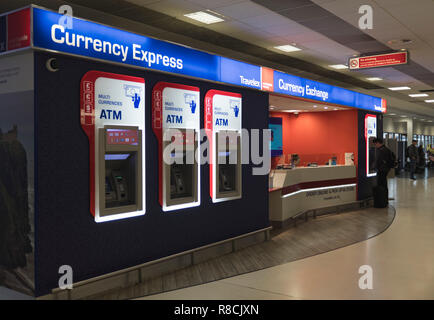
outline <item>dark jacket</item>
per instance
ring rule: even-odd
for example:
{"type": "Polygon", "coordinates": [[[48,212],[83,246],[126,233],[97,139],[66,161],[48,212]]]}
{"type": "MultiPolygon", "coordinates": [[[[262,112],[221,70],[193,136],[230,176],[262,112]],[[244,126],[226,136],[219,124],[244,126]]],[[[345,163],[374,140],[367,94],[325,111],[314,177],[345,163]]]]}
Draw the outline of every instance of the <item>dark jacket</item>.
{"type": "Polygon", "coordinates": [[[415,145],[411,144],[408,148],[408,158],[409,156],[410,160],[415,161],[417,162],[419,159],[419,154],[418,149],[415,145]]]}
{"type": "Polygon", "coordinates": [[[390,169],[389,161],[391,158],[391,151],[384,145],[377,149],[376,148],[375,167],[378,173],[379,172],[388,172],[390,169]]]}

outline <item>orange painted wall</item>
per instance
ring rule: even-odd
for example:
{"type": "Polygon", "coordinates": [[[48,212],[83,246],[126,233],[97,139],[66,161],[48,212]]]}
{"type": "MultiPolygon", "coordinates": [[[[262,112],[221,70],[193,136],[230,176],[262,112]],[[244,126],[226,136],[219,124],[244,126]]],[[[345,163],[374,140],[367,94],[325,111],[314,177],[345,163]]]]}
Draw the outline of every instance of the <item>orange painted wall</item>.
{"type": "MultiPolygon", "coordinates": [[[[357,110],[347,110],[343,111],[315,112],[300,113],[297,118],[293,113],[277,112],[270,112],[269,117],[282,117],[283,155],[294,153],[300,154],[300,165],[302,166],[309,162],[317,161],[319,165],[325,164],[333,153],[336,155],[338,164],[345,164],[345,152],[353,152],[356,166],[357,164],[358,139],[357,116],[357,110]]],[[[280,159],[277,157],[272,159],[272,168],[275,168],[280,159]]],[[[289,159],[285,158],[285,163],[289,163],[289,159]]]]}

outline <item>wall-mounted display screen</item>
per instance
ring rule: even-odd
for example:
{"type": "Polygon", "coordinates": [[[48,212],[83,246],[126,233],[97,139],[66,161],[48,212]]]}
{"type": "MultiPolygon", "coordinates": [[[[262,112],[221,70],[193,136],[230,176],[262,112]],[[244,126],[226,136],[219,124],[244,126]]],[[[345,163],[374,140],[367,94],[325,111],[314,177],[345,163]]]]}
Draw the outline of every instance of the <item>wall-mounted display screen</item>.
{"type": "Polygon", "coordinates": [[[270,145],[271,155],[273,157],[281,156],[283,153],[282,122],[282,118],[276,117],[270,117],[269,120],[269,128],[271,131],[271,141],[270,145]]]}
{"type": "Polygon", "coordinates": [[[375,166],[375,147],[373,143],[373,139],[377,137],[377,116],[368,114],[365,118],[365,128],[366,150],[366,173],[367,177],[371,177],[376,176],[375,166]]]}

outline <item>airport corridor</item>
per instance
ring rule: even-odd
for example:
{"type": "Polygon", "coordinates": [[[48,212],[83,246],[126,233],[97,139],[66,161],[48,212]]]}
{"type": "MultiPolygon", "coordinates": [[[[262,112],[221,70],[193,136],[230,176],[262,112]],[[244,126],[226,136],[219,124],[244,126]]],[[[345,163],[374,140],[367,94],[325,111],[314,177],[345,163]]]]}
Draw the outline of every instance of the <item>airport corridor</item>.
{"type": "Polygon", "coordinates": [[[391,199],[390,204],[396,208],[396,218],[387,230],[373,238],[329,252],[262,270],[206,284],[146,297],[141,299],[303,299],[425,299],[434,295],[434,271],[432,267],[434,263],[434,208],[433,204],[434,184],[434,168],[427,171],[415,181],[410,180],[406,173],[389,180],[389,191],[391,199]],[[359,289],[359,268],[362,264],[372,266],[373,276],[373,289],[359,289]]]}

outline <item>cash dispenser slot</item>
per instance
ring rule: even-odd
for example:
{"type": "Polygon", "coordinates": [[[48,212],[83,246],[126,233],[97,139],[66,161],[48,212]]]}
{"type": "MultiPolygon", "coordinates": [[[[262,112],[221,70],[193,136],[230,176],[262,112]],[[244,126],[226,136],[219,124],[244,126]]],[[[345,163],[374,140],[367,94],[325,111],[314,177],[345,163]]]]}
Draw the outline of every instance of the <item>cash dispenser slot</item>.
{"type": "Polygon", "coordinates": [[[134,212],[142,210],[142,162],[142,143],[141,139],[142,133],[137,127],[106,126],[103,128],[99,129],[100,153],[99,164],[99,175],[100,197],[99,202],[100,212],[100,216],[107,216],[121,213],[134,212]]]}

